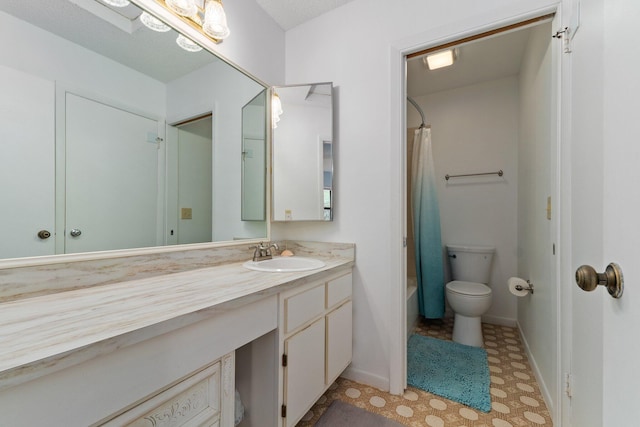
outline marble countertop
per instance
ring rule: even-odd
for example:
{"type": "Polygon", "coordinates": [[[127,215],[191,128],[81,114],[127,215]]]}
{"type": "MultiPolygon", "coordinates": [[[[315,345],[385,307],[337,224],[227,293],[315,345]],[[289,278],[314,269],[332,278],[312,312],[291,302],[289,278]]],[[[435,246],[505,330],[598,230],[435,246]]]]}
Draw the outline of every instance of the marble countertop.
{"type": "Polygon", "coordinates": [[[258,272],[245,269],[240,262],[141,279],[63,292],[2,303],[0,309],[0,389],[22,382],[18,377],[30,377],[24,372],[55,363],[76,351],[169,321],[213,309],[229,309],[282,291],[287,284],[306,278],[313,279],[330,270],[354,265],[354,258],[313,256],[327,263],[323,268],[309,271],[282,273],[258,272]]]}

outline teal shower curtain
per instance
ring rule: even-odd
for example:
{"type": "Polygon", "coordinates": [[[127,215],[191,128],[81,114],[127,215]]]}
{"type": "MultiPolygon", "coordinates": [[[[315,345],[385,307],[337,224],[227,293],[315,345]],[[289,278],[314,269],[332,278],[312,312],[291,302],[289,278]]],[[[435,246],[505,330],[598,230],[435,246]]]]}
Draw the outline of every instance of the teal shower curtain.
{"type": "Polygon", "coordinates": [[[418,288],[419,311],[423,317],[432,319],[444,317],[445,303],[443,260],[440,219],[431,142],[431,130],[425,127],[415,130],[412,158],[412,215],[415,246],[415,259],[418,288]]]}

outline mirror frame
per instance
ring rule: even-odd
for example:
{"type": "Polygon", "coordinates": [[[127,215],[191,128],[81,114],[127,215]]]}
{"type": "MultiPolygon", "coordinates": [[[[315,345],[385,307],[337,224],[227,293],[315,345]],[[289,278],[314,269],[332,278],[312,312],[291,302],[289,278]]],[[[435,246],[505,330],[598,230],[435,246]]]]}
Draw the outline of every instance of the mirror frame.
{"type": "MultiPolygon", "coordinates": [[[[29,257],[0,259],[0,270],[14,268],[106,259],[185,251],[221,247],[228,247],[249,245],[271,240],[271,185],[266,183],[266,236],[262,237],[235,241],[225,241],[190,244],[157,246],[140,248],[102,251],[68,254],[61,254],[29,257]]],[[[205,50],[230,66],[264,87],[269,97],[271,93],[271,86],[246,71],[216,51],[216,42],[204,34],[195,25],[191,25],[173,14],[156,0],[130,0],[132,4],[160,19],[175,30],[196,42],[205,50]]],[[[271,132],[266,132],[266,148],[267,170],[271,171],[271,132]]],[[[271,110],[270,102],[266,102],[266,122],[270,124],[271,110]]],[[[241,150],[241,142],[240,140],[239,153],[241,150]]],[[[267,176],[266,182],[271,183],[267,176]]]]}

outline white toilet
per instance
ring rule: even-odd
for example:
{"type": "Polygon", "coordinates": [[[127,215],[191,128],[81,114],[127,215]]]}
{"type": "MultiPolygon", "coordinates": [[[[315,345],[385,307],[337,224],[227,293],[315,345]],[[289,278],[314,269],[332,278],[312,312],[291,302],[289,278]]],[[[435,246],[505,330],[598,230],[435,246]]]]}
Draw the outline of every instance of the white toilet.
{"type": "Polygon", "coordinates": [[[490,308],[492,300],[492,292],[488,284],[490,278],[491,264],[495,248],[486,246],[469,246],[447,245],[447,250],[453,281],[446,283],[446,297],[449,304],[455,313],[453,335],[453,341],[470,346],[483,347],[483,339],[481,325],[481,316],[490,308]]]}

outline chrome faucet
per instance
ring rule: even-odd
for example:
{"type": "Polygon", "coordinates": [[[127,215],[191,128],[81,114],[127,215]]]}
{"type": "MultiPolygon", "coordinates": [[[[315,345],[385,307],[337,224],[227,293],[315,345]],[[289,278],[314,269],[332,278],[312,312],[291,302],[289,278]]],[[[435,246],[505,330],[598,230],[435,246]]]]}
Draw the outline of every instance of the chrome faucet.
{"type": "Polygon", "coordinates": [[[265,260],[272,259],[271,249],[279,250],[278,245],[274,243],[265,245],[262,241],[258,245],[250,247],[250,249],[255,249],[254,254],[252,259],[254,262],[259,261],[265,260]]]}

